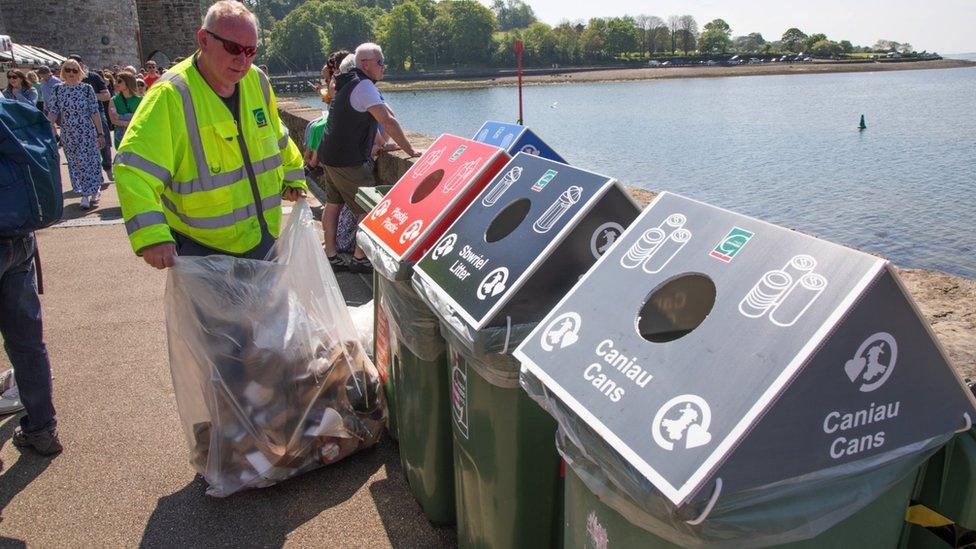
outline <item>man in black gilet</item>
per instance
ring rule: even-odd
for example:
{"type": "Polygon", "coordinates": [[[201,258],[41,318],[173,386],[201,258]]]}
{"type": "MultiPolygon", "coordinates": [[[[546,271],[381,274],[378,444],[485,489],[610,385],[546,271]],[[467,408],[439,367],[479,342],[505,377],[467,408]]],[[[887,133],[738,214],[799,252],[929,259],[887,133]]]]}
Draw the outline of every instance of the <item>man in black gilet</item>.
{"type": "Polygon", "coordinates": [[[335,246],[336,229],[332,220],[337,219],[339,209],[343,203],[347,204],[357,216],[357,223],[367,214],[354,200],[359,187],[376,185],[371,154],[378,128],[412,158],[420,155],[408,140],[393,113],[385,103],[374,83],[382,79],[385,63],[380,45],[365,42],[355,50],[355,69],[336,77],[336,92],[332,102],[323,137],[317,152],[319,161],[325,170],[328,188],[325,221],[325,250],[333,269],[347,268],[354,272],[369,272],[372,268],[361,249],[356,247],[352,261],[347,266],[338,255],[335,246]],[[333,209],[336,215],[329,215],[333,209]]]}

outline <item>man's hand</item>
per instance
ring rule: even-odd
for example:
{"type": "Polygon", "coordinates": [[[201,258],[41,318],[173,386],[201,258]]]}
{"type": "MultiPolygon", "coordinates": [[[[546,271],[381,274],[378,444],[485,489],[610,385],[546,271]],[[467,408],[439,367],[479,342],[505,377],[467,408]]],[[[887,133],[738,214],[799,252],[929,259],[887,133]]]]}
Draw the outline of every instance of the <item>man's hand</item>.
{"type": "Polygon", "coordinates": [[[301,198],[306,198],[307,196],[306,192],[304,189],[293,187],[286,187],[282,194],[282,198],[287,201],[296,201],[301,198]]]}
{"type": "Polygon", "coordinates": [[[176,255],[177,256],[175,244],[170,242],[162,243],[150,246],[141,250],[143,259],[150,265],[158,269],[165,269],[173,266],[176,255]]]}

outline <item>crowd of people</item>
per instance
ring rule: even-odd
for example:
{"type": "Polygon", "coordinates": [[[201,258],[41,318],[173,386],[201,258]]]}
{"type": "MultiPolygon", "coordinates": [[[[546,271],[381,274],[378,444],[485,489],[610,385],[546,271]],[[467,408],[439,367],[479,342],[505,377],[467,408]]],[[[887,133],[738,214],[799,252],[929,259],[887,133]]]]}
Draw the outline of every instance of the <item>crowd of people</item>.
{"type": "Polygon", "coordinates": [[[81,196],[80,207],[86,210],[99,206],[100,192],[106,182],[114,180],[112,150],[118,147],[127,126],[146,91],[161,76],[155,62],[150,60],[138,70],[133,66],[105,68],[97,71],[88,68],[80,55],[71,55],[54,71],[45,65],[33,70],[9,69],[6,74],[7,85],[2,92],[3,97],[34,106],[47,115],[55,127],[68,164],[72,191],[81,196]]]}

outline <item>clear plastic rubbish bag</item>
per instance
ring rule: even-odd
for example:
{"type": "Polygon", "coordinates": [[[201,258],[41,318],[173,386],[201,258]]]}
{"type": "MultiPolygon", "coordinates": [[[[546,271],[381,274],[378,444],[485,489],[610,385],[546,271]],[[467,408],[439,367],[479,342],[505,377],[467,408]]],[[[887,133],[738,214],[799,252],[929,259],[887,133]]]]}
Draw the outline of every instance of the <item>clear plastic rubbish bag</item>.
{"type": "Polygon", "coordinates": [[[208,495],[223,497],[248,488],[264,487],[338,460],[378,441],[386,420],[386,406],[377,371],[366,355],[334,275],[324,256],[308,203],[302,199],[296,206],[267,262],[226,256],[180,257],[169,271],[165,301],[171,371],[180,416],[190,449],[190,462],[209,484],[208,495]]]}

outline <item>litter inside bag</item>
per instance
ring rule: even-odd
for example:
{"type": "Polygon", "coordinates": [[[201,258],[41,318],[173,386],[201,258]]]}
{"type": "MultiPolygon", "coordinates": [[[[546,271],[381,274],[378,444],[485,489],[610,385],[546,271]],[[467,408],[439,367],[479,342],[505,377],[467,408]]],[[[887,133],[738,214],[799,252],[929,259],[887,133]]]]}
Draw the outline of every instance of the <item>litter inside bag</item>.
{"type": "Polygon", "coordinates": [[[359,340],[363,347],[368,353],[373,347],[374,331],[373,327],[374,321],[374,300],[368,302],[359,306],[349,307],[349,312],[355,328],[359,334],[359,340]]]}
{"type": "Polygon", "coordinates": [[[268,486],[339,459],[377,442],[386,419],[386,407],[378,373],[366,355],[335,278],[321,249],[308,203],[301,200],[287,223],[269,262],[221,256],[179,258],[169,273],[165,300],[171,370],[180,416],[190,449],[190,461],[210,485],[207,494],[223,497],[243,489],[268,486]]]}

